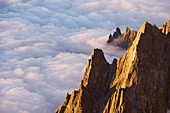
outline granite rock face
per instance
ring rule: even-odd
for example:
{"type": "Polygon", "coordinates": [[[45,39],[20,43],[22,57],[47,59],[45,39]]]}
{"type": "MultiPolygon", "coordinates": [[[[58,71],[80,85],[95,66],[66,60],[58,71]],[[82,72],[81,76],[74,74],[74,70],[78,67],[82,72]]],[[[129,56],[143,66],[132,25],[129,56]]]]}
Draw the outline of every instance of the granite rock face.
{"type": "Polygon", "coordinates": [[[142,26],[138,32],[136,37],[131,47],[127,51],[125,55],[117,61],[117,65],[116,76],[112,83],[111,81],[110,88],[116,87],[116,89],[109,100],[105,108],[104,113],[166,113],[167,111],[169,98],[169,94],[170,60],[170,42],[169,38],[165,35],[161,33],[161,32],[157,27],[150,24],[146,22],[142,26]]]}
{"type": "Polygon", "coordinates": [[[56,113],[99,113],[104,110],[106,104],[108,100],[108,90],[110,90],[109,86],[111,81],[114,79],[114,75],[116,70],[116,64],[117,60],[113,60],[113,63],[111,64],[107,63],[107,62],[101,49],[95,49],[94,50],[91,57],[88,62],[86,68],[83,79],[81,82],[79,87],[78,90],[74,91],[71,95],[67,94],[66,99],[62,106],[56,110],[56,113]]]}
{"type": "Polygon", "coordinates": [[[101,49],[95,49],[92,54],[92,55],[87,64],[83,79],[80,84],[77,91],[72,92],[72,94],[67,94],[65,102],[56,110],[56,113],[167,113],[167,111],[170,107],[170,37],[163,32],[155,26],[152,25],[147,22],[145,22],[141,27],[136,36],[133,40],[132,44],[129,48],[124,56],[118,60],[114,59],[112,64],[108,64],[101,49]]]}
{"type": "MultiPolygon", "coordinates": [[[[168,34],[170,31],[170,20],[164,24],[161,29],[163,33],[168,34]]],[[[169,33],[169,35],[170,35],[170,34],[169,33]]]]}

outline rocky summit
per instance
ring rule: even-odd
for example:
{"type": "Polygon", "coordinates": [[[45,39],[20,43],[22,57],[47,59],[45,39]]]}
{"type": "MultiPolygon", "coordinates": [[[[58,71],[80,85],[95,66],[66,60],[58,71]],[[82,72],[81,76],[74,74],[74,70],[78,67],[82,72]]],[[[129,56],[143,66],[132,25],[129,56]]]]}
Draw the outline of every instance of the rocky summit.
{"type": "Polygon", "coordinates": [[[114,31],[113,35],[111,34],[110,33],[109,38],[107,42],[108,43],[109,43],[113,41],[115,41],[113,40],[119,38],[122,34],[121,35],[121,31],[119,27],[117,27],[115,33],[114,31]]]}
{"type": "MultiPolygon", "coordinates": [[[[130,47],[122,58],[112,60],[114,61],[110,65],[106,60],[103,52],[99,49],[94,49],[92,55],[87,64],[84,76],[77,90],[73,91],[71,94],[67,94],[66,99],[62,105],[54,113],[167,113],[167,111],[170,107],[170,38],[168,30],[162,30],[167,28],[160,29],[154,25],[147,22],[145,22],[141,27],[137,33],[134,33],[135,36],[130,47]]],[[[133,33],[128,33],[130,31],[127,27],[127,33],[132,35],[133,33]]],[[[167,24],[164,26],[168,26],[167,24]]]]}
{"type": "Polygon", "coordinates": [[[170,19],[168,22],[163,25],[161,29],[163,33],[167,34],[170,33],[170,19]]]}
{"type": "Polygon", "coordinates": [[[131,28],[126,27],[126,29],[122,35],[121,32],[121,31],[117,26],[116,30],[113,35],[110,34],[107,42],[108,44],[112,44],[112,42],[116,41],[114,40],[119,40],[117,42],[117,46],[121,47],[122,48],[127,49],[131,46],[133,41],[135,38],[137,34],[138,33],[134,30],[129,29],[131,28]],[[119,35],[114,35],[117,34],[119,35]]]}

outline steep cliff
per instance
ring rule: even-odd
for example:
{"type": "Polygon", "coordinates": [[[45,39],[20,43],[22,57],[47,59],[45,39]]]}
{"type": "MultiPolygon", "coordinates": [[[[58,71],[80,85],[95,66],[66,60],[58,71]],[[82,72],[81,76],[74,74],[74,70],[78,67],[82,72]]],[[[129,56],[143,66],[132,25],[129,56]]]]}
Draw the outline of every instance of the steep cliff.
{"type": "Polygon", "coordinates": [[[142,26],[138,32],[136,37],[131,47],[127,51],[127,52],[123,57],[118,60],[117,65],[116,76],[113,82],[110,83],[110,88],[116,87],[116,91],[112,95],[108,102],[104,111],[104,113],[166,113],[168,106],[168,87],[170,67],[170,42],[169,38],[165,35],[161,33],[161,32],[157,27],[145,22],[142,26]]]}
{"type": "Polygon", "coordinates": [[[152,25],[145,21],[136,35],[132,44],[123,57],[118,59],[119,60],[114,59],[112,64],[107,63],[103,53],[100,49],[95,49],[91,57],[88,62],[83,78],[77,91],[72,92],[72,95],[68,94],[65,101],[56,111],[56,113],[166,113],[168,108],[169,108],[170,88],[170,37],[163,32],[155,26],[152,25]]]}
{"type": "Polygon", "coordinates": [[[114,79],[114,75],[116,70],[116,64],[117,60],[113,60],[113,63],[111,64],[107,63],[107,62],[101,49],[95,49],[94,50],[91,57],[88,62],[86,68],[83,79],[81,82],[79,87],[78,90],[74,91],[71,95],[67,94],[66,99],[62,106],[55,112],[58,113],[99,113],[104,110],[106,104],[108,100],[108,94],[109,96],[108,90],[110,91],[109,85],[112,80],[114,79]]]}

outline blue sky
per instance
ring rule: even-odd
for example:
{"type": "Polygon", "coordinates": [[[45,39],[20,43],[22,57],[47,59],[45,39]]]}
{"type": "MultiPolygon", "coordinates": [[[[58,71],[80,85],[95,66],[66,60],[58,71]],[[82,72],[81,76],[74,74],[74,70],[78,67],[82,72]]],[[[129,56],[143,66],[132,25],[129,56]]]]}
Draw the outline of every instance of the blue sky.
{"type": "Polygon", "coordinates": [[[109,62],[111,62],[113,58],[117,58],[123,55],[126,51],[116,46],[108,46],[106,42],[108,35],[113,32],[117,26],[124,30],[126,26],[127,26],[137,31],[144,21],[147,21],[160,27],[164,23],[170,19],[170,1],[168,0],[161,1],[161,0],[102,0],[99,1],[95,0],[72,0],[74,1],[66,0],[0,0],[0,90],[0,112],[5,113],[53,113],[58,106],[62,103],[66,95],[66,92],[70,92],[78,87],[80,81],[83,75],[87,60],[94,48],[101,48],[104,52],[109,62]]]}

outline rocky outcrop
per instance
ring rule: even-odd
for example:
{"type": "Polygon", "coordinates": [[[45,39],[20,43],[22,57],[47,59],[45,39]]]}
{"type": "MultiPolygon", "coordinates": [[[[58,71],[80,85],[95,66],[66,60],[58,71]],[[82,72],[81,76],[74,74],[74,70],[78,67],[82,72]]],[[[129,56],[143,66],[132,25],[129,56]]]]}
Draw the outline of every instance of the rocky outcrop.
{"type": "Polygon", "coordinates": [[[170,107],[169,98],[170,100],[170,38],[159,29],[157,27],[145,22],[141,27],[136,36],[132,44],[123,57],[118,59],[119,60],[114,59],[112,64],[107,63],[107,62],[102,51],[96,48],[92,54],[91,60],[89,59],[84,75],[83,79],[80,84],[79,88],[71,94],[67,94],[66,100],[56,111],[56,113],[166,113],[168,108],[170,107]]]}
{"type": "Polygon", "coordinates": [[[132,43],[135,38],[137,34],[138,33],[134,30],[132,30],[129,28],[127,26],[125,31],[121,36],[121,40],[119,44],[118,42],[118,46],[120,46],[122,48],[128,49],[132,44],[132,43]]]}
{"type": "MultiPolygon", "coordinates": [[[[168,34],[170,31],[170,20],[164,24],[161,29],[163,33],[168,34]]],[[[169,35],[170,35],[170,34],[169,33],[169,35]]]]}
{"type": "Polygon", "coordinates": [[[77,91],[72,92],[72,94],[67,94],[66,99],[62,106],[61,107],[57,109],[56,113],[98,113],[104,110],[105,106],[107,102],[109,93],[108,92],[110,82],[114,79],[114,75],[116,70],[116,64],[117,60],[113,60],[113,63],[111,64],[107,63],[107,62],[101,49],[95,49],[94,50],[91,57],[88,62],[86,68],[83,79],[81,82],[79,87],[77,91]]]}
{"type": "MultiPolygon", "coordinates": [[[[117,41],[117,46],[122,47],[120,48],[128,49],[131,45],[136,36],[137,32],[134,30],[129,29],[131,28],[126,27],[126,29],[124,33],[122,34],[119,34],[118,37],[114,37],[114,35],[112,36],[110,33],[109,38],[107,42],[107,43],[111,43],[112,42],[116,39],[120,41],[117,41]]],[[[121,33],[120,28],[119,31],[121,33]]],[[[118,32],[113,33],[115,34],[116,33],[118,32]]],[[[117,29],[116,30],[117,32],[117,29]]]]}
{"type": "Polygon", "coordinates": [[[168,106],[168,94],[170,66],[170,41],[166,35],[162,34],[160,30],[155,26],[153,26],[147,22],[142,25],[131,47],[127,51],[127,53],[123,57],[118,60],[117,65],[116,76],[114,80],[110,85],[111,90],[114,86],[116,89],[109,100],[105,108],[104,113],[166,113],[168,106]]]}
{"type": "Polygon", "coordinates": [[[107,42],[108,43],[112,43],[110,42],[114,41],[114,39],[116,39],[120,37],[121,35],[121,31],[119,27],[117,27],[115,33],[114,31],[113,35],[111,34],[110,33],[109,38],[107,42]]]}

